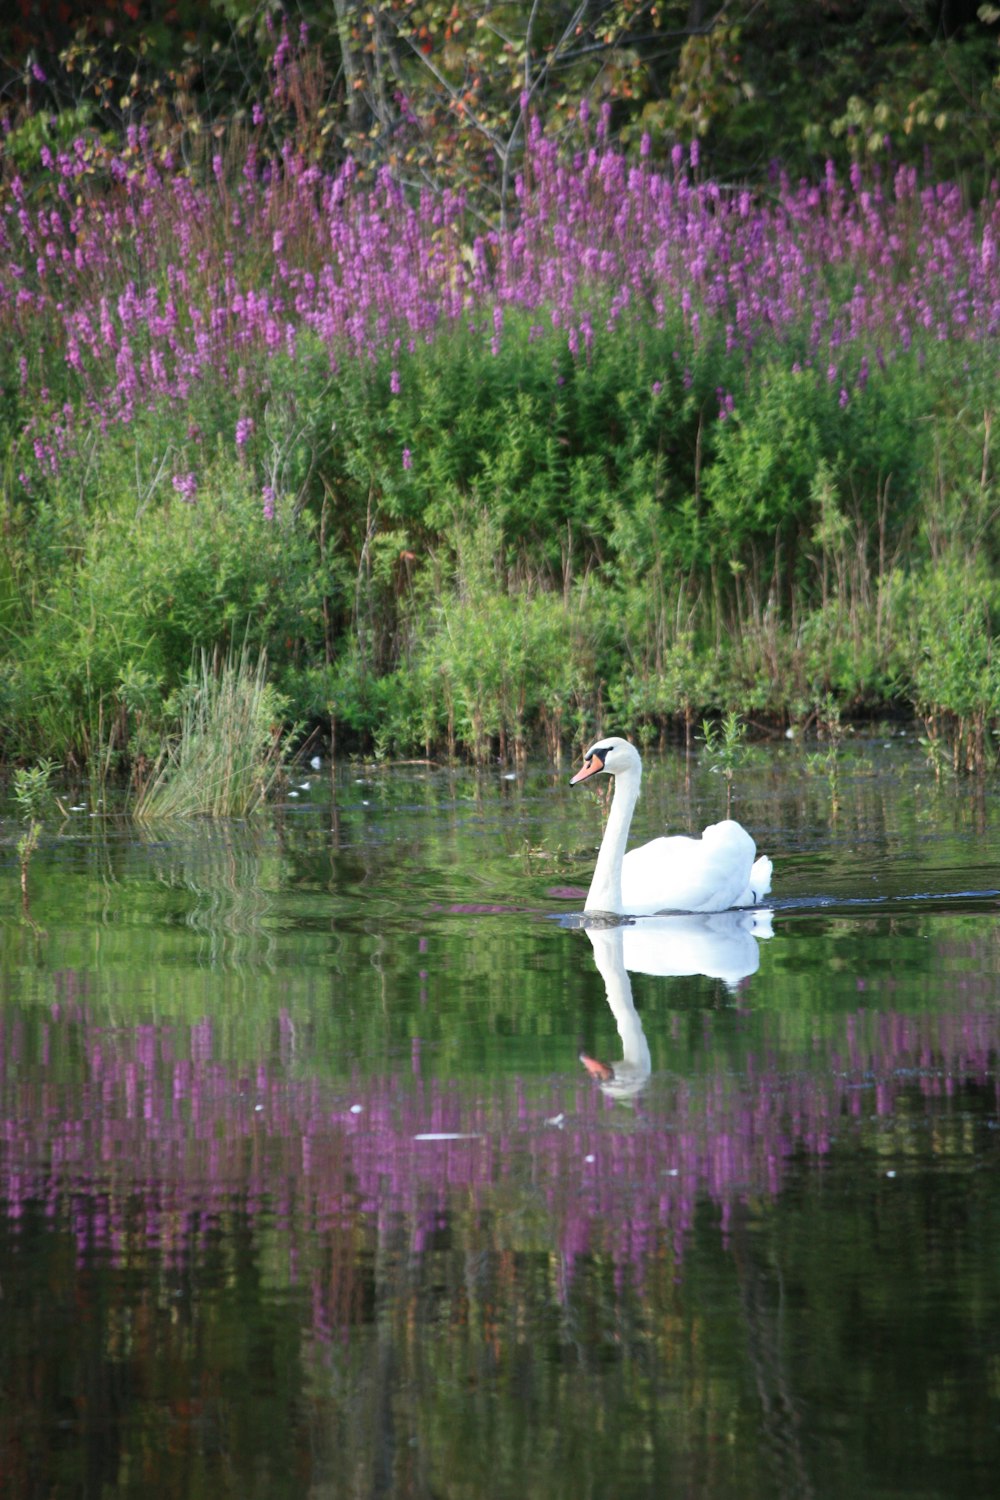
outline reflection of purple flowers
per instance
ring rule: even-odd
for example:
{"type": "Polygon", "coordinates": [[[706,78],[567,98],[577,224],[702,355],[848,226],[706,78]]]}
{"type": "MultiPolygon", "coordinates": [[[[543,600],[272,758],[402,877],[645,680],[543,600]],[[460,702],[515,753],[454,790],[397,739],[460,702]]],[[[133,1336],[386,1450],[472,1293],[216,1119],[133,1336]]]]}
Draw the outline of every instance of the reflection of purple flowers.
{"type": "Polygon", "coordinates": [[[393,1221],[405,1223],[412,1254],[422,1254],[446,1213],[505,1210],[530,1183],[531,1222],[571,1265],[578,1254],[604,1252],[641,1280],[649,1256],[666,1241],[680,1259],[700,1201],[718,1204],[724,1226],[730,1205],[747,1194],[777,1195],[795,1154],[826,1155],[833,1135],[890,1119],[899,1099],[932,1101],[949,1091],[956,1077],[987,1083],[1000,1041],[1000,1022],[990,1009],[953,1015],[858,1012],[845,1019],[821,1064],[789,1070],[762,1066],[736,1075],[725,1057],[704,1075],[659,1081],[635,1111],[622,1112],[576,1072],[555,1080],[443,1081],[423,1078],[419,1063],[397,1075],[327,1083],[273,1065],[233,1072],[211,1020],[190,1025],[116,1027],[113,1034],[71,1004],[54,1012],[41,1057],[32,1049],[17,1018],[0,1017],[0,1199],[15,1222],[32,1202],[70,1223],[83,1253],[98,1249],[121,1261],[134,1252],[137,1234],[180,1263],[236,1202],[244,1202],[274,1237],[289,1278],[325,1276],[322,1237],[393,1221]]]}

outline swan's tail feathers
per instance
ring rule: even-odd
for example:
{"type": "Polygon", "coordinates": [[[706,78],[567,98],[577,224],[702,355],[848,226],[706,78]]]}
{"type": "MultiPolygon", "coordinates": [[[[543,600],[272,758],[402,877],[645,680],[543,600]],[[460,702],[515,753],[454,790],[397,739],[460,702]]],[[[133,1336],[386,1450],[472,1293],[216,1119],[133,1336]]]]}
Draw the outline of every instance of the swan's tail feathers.
{"type": "Polygon", "coordinates": [[[771,888],[772,862],[768,856],[762,856],[756,860],[751,869],[749,883],[747,889],[735,904],[737,907],[752,906],[758,905],[771,888]]]}

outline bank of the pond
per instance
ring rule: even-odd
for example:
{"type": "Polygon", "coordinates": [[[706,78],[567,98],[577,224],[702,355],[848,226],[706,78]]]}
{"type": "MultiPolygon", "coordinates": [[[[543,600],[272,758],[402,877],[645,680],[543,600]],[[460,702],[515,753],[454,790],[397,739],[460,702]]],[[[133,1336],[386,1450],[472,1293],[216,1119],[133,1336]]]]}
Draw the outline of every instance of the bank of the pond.
{"type": "Polygon", "coordinates": [[[190,157],[135,129],[116,147],[83,135],[0,182],[0,432],[5,520],[0,530],[0,755],[141,767],[182,721],[191,663],[200,650],[265,649],[287,717],[379,754],[513,755],[607,722],[636,735],[678,732],[727,709],[780,725],[907,704],[961,766],[984,767],[1000,716],[1000,515],[991,438],[1000,311],[1000,198],[994,189],[972,210],[956,186],[924,181],[909,167],[794,183],[777,175],[768,193],[735,190],[701,177],[695,153],[626,155],[602,134],[570,152],[529,122],[514,218],[503,228],[483,224],[459,192],[413,192],[388,172],[362,180],[351,162],[324,173],[293,133],[271,149],[264,104],[257,130],[190,157]]]}

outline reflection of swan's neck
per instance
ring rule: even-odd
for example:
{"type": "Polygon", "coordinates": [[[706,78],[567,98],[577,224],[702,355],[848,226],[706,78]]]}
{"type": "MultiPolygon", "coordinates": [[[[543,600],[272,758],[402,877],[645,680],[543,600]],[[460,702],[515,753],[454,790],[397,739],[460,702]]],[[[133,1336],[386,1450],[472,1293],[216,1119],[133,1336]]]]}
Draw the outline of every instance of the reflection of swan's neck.
{"type": "Polygon", "coordinates": [[[624,964],[623,927],[610,929],[587,929],[593,947],[595,962],[604,981],[608,1002],[615,1020],[622,1045],[622,1062],[613,1065],[611,1080],[602,1085],[608,1093],[624,1097],[639,1091],[652,1071],[649,1047],[639,1015],[634,1004],[629,976],[624,964]]]}
{"type": "Polygon", "coordinates": [[[621,914],[623,910],[621,887],[621,869],[634,807],[639,795],[642,768],[637,767],[621,772],[615,778],[615,788],[611,808],[586,903],[586,911],[600,911],[621,914]]]}

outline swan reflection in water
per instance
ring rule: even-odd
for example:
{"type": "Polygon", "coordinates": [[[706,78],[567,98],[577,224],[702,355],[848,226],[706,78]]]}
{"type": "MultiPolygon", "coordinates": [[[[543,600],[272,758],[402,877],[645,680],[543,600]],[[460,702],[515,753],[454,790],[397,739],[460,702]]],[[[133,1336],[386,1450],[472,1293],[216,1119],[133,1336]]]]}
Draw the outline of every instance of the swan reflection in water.
{"type": "Polygon", "coordinates": [[[609,1097],[624,1099],[636,1096],[644,1087],[651,1073],[650,1053],[642,1023],[634,1004],[629,971],[662,977],[700,975],[721,979],[731,990],[759,967],[759,940],[772,937],[772,911],[760,909],[642,918],[614,925],[588,924],[586,930],[620,1036],[623,1054],[621,1060],[611,1065],[581,1052],[580,1060],[609,1097]]]}

